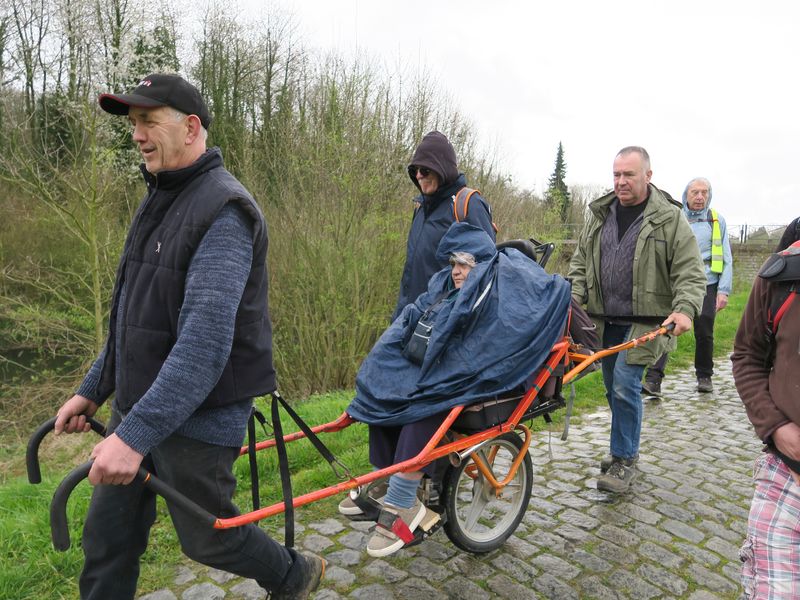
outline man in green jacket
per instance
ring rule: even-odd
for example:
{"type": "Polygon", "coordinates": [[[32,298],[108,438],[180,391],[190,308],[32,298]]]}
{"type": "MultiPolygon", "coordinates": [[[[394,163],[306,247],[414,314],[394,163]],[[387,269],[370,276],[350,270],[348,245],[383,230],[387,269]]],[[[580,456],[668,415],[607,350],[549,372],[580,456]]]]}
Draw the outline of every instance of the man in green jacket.
{"type": "MultiPolygon", "coordinates": [[[[651,184],[650,158],[645,148],[630,146],[619,151],[613,163],[614,191],[589,204],[590,212],[570,264],[573,297],[584,306],[595,322],[605,348],[641,335],[659,325],[674,324],[674,336],[680,335],[691,328],[692,320],[700,310],[706,286],[706,280],[698,247],[691,229],[678,206],[671,203],[660,190],[651,184]]],[[[618,493],[627,491],[636,475],[643,409],[641,397],[641,380],[644,369],[665,352],[675,348],[675,338],[660,337],[652,342],[611,356],[603,360],[603,379],[612,416],[610,454],[601,461],[602,474],[598,479],[597,489],[618,493]]]]}

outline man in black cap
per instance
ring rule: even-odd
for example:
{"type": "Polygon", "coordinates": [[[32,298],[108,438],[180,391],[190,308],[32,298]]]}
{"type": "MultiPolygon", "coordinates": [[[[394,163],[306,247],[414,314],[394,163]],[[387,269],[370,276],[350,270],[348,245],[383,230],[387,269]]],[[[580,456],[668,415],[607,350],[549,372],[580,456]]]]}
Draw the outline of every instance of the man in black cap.
{"type": "Polygon", "coordinates": [[[415,200],[414,214],[407,242],[407,255],[400,286],[399,298],[392,320],[396,318],[407,304],[414,302],[419,295],[427,290],[427,284],[432,275],[448,265],[437,258],[436,251],[441,238],[455,221],[464,221],[481,228],[495,241],[495,233],[489,205],[477,191],[466,187],[465,175],[459,172],[455,151],[445,135],[436,130],[425,135],[416,150],[408,168],[409,176],[421,193],[415,200]]]}
{"type": "MultiPolygon", "coordinates": [[[[93,448],[89,481],[95,486],[83,533],[84,567],[78,584],[83,599],[132,599],[135,594],[140,562],[155,515],[155,496],[135,476],[140,464],[212,514],[227,518],[239,514],[232,500],[236,482],[231,468],[243,441],[253,397],[276,390],[266,272],[267,228],[263,215],[248,191],[224,168],[219,148],[206,149],[206,133],[212,119],[205,103],[196,88],[176,75],[152,74],[141,81],[131,94],[102,94],[99,101],[102,110],[127,117],[144,162],[141,168],[148,190],[133,219],[118,267],[111,308],[107,343],[74,396],[58,409],[55,434],[88,431],[86,420],[114,393],[107,437],[93,448]]],[[[307,598],[324,575],[325,561],[312,554],[299,554],[275,542],[254,524],[216,531],[166,501],[184,553],[195,561],[255,580],[275,598],[307,598]]]]}

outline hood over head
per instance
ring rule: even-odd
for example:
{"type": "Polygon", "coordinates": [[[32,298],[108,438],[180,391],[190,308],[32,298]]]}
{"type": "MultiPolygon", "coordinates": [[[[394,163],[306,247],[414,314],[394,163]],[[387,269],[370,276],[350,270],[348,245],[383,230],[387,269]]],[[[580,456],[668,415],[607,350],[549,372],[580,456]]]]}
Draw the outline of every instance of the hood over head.
{"type": "Polygon", "coordinates": [[[710,182],[705,177],[695,177],[688,182],[684,189],[682,196],[682,203],[684,212],[689,216],[697,216],[701,215],[710,208],[713,192],[710,182]],[[689,209],[687,202],[687,195],[689,187],[694,183],[699,181],[704,183],[708,186],[709,194],[708,199],[704,209],[697,211],[689,209]]]}
{"type": "Polygon", "coordinates": [[[410,166],[421,166],[429,168],[439,176],[440,182],[440,188],[444,187],[455,182],[459,175],[455,150],[445,135],[437,131],[432,131],[424,136],[417,148],[409,165],[409,176],[419,190],[419,184],[416,179],[416,173],[411,173],[410,166]]]}
{"type": "Polygon", "coordinates": [[[440,241],[437,251],[437,259],[444,263],[448,261],[450,256],[458,252],[470,253],[478,264],[492,259],[497,253],[496,247],[490,236],[482,229],[465,222],[458,222],[451,225],[440,241]]]}

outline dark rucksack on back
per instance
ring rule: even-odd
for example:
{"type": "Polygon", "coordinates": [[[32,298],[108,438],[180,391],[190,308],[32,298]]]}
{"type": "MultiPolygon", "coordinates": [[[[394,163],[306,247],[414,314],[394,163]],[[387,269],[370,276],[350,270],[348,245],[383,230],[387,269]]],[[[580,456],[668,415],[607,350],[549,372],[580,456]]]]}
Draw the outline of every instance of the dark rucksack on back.
{"type": "Polygon", "coordinates": [[[775,338],[780,321],[797,296],[800,285],[800,241],[796,241],[785,249],[770,256],[759,271],[758,276],[770,282],[773,286],[772,300],[768,311],[765,335],[769,345],[769,350],[765,360],[766,365],[771,365],[774,359],[775,347],[775,338]]]}

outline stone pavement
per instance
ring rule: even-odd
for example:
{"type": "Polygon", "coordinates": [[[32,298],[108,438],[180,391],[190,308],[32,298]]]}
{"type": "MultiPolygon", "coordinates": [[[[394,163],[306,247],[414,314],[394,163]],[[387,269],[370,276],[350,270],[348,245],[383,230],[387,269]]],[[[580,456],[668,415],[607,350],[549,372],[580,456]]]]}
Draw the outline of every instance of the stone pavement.
{"type": "MultiPolygon", "coordinates": [[[[377,600],[398,598],[414,600],[508,598],[518,599],[617,598],[687,598],[695,600],[732,599],[740,597],[738,549],[744,537],[749,502],[752,494],[751,465],[760,448],[733,386],[729,361],[723,359],[716,364],[715,394],[697,394],[693,373],[673,374],[664,381],[664,400],[646,400],[641,446],[640,473],[631,493],[617,498],[595,490],[598,462],[607,451],[610,413],[603,409],[572,424],[568,441],[561,442],[559,432],[537,434],[531,450],[536,474],[530,506],[518,530],[501,549],[480,557],[457,550],[441,530],[424,543],[384,559],[371,559],[365,552],[367,523],[351,523],[337,514],[323,514],[298,526],[297,545],[324,555],[329,562],[327,576],[314,598],[328,600],[343,598],[377,600]]],[[[139,600],[262,599],[264,594],[256,584],[188,562],[179,567],[173,588],[141,596],[139,600]]]]}

